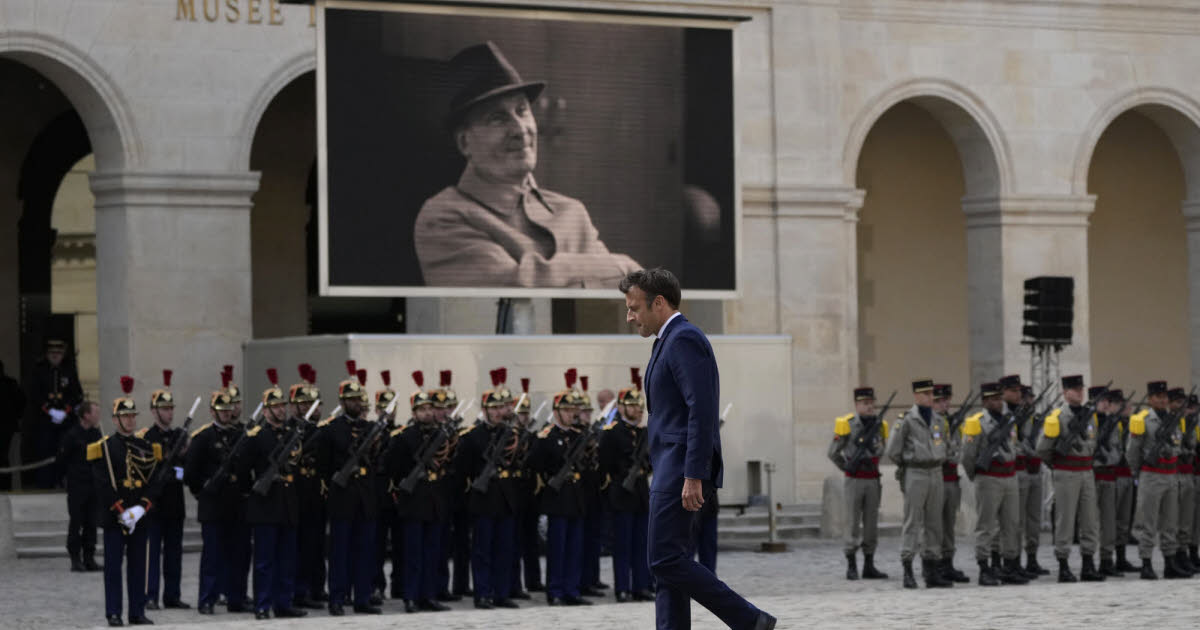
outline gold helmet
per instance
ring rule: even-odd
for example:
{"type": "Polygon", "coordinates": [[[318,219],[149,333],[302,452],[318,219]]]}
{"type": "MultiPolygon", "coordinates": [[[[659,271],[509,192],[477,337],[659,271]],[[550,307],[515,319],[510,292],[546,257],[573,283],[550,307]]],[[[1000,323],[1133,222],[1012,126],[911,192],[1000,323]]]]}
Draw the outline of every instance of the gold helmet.
{"type": "Polygon", "coordinates": [[[375,393],[375,405],[378,410],[382,411],[386,409],[396,397],[396,392],[390,388],[390,370],[384,370],[380,372],[385,388],[375,393]]]}
{"type": "Polygon", "coordinates": [[[361,384],[358,379],[358,374],[355,360],[346,360],[346,366],[349,374],[349,378],[340,382],[338,388],[338,397],[343,400],[356,398],[362,400],[364,396],[365,392],[361,384]]]}
{"type": "Polygon", "coordinates": [[[132,377],[124,375],[120,377],[121,387],[124,395],[115,399],[113,404],[112,411],[113,416],[129,414],[137,414],[136,404],[131,395],[134,385],[134,381],[132,377]]]}
{"type": "Polygon", "coordinates": [[[163,369],[163,388],[157,389],[151,394],[150,405],[152,409],[157,408],[174,408],[173,396],[169,390],[173,373],[173,371],[168,369],[163,369]]]}
{"type": "Polygon", "coordinates": [[[481,405],[484,408],[500,407],[508,403],[512,402],[513,398],[511,391],[506,387],[507,373],[507,368],[500,368],[490,371],[493,388],[485,391],[482,396],[481,405]]]}
{"type": "Polygon", "coordinates": [[[233,383],[233,373],[234,367],[230,364],[223,365],[223,375],[224,387],[229,395],[232,403],[236,404],[242,402],[242,396],[239,387],[233,383]]]}
{"type": "Polygon", "coordinates": [[[310,364],[305,363],[298,366],[301,382],[291,385],[288,392],[288,398],[289,402],[299,404],[309,404],[315,401],[315,396],[311,395],[313,390],[310,377],[312,368],[310,364]]]}
{"type": "Polygon", "coordinates": [[[575,394],[578,398],[578,406],[583,409],[590,410],[594,409],[590,396],[588,392],[589,378],[588,376],[580,376],[579,379],[582,391],[576,390],[575,394]]]}
{"type": "Polygon", "coordinates": [[[564,373],[566,388],[557,393],[554,397],[552,403],[552,408],[556,410],[563,408],[571,408],[579,406],[579,397],[575,385],[577,378],[577,369],[571,368],[564,373]]]}
{"type": "Polygon", "coordinates": [[[631,367],[631,377],[632,387],[621,388],[618,393],[617,400],[618,404],[625,405],[632,405],[643,406],[645,400],[642,391],[642,380],[637,367],[631,367]]]}
{"type": "Polygon", "coordinates": [[[422,389],[424,382],[423,371],[417,370],[412,373],[412,378],[417,388],[410,396],[410,407],[414,410],[423,405],[435,405],[435,398],[428,392],[422,389]]]}
{"type": "Polygon", "coordinates": [[[287,404],[288,400],[284,396],[283,392],[278,386],[278,376],[276,368],[268,368],[266,371],[271,387],[263,391],[262,398],[263,407],[269,407],[287,404]]]}
{"type": "Polygon", "coordinates": [[[459,401],[456,393],[452,388],[452,370],[440,370],[440,388],[429,392],[434,405],[439,408],[453,409],[457,406],[459,401]]]}
{"type": "Polygon", "coordinates": [[[526,377],[522,377],[520,381],[524,397],[519,399],[519,403],[514,410],[515,413],[529,413],[531,410],[531,399],[529,395],[530,378],[526,377]]]}
{"type": "Polygon", "coordinates": [[[234,405],[232,400],[227,391],[223,390],[213,391],[210,398],[210,408],[217,411],[226,410],[232,410],[234,405]]]}

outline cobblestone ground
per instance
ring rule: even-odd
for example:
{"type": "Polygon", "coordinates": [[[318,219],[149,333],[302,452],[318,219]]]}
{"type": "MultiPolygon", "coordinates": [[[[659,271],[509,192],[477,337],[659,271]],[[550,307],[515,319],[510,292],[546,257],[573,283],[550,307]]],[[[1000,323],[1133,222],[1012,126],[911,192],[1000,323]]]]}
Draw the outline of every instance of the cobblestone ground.
{"type": "MultiPolygon", "coordinates": [[[[719,557],[718,574],[734,588],[779,619],[779,628],[854,628],[883,627],[894,628],[1141,627],[1151,618],[1157,628],[1195,624],[1195,595],[1200,580],[1144,582],[1132,576],[1099,584],[1058,585],[1050,575],[1029,586],[982,588],[972,584],[949,589],[908,591],[901,589],[897,539],[882,540],[878,563],[891,580],[847,583],[843,578],[844,560],[835,541],[795,543],[787,553],[727,552],[719,557]]],[[[556,630],[609,630],[653,627],[654,607],[647,603],[616,604],[610,596],[587,608],[548,608],[542,598],[523,604],[522,610],[476,611],[466,603],[453,604],[453,612],[405,615],[400,602],[387,600],[383,617],[351,615],[335,619],[312,610],[308,618],[287,623],[294,630],[337,628],[366,629],[404,627],[462,629],[552,628],[556,630]]],[[[103,587],[99,574],[69,573],[64,558],[7,561],[0,570],[0,627],[26,629],[85,628],[103,625],[103,587]]],[[[205,618],[192,611],[150,611],[148,615],[161,627],[197,630],[234,630],[256,625],[283,627],[284,621],[254,621],[251,615],[222,613],[205,618]]],[[[184,555],[184,601],[195,603],[198,554],[184,555]]],[[[694,604],[694,629],[712,629],[724,627],[715,617],[694,604]]],[[[975,567],[964,543],[958,553],[958,567],[975,578],[975,567]]],[[[1042,565],[1053,565],[1050,549],[1044,545],[1039,556],[1042,565]]],[[[605,558],[604,580],[611,583],[610,566],[605,558]]],[[[1077,555],[1071,562],[1078,573],[1077,555]]]]}

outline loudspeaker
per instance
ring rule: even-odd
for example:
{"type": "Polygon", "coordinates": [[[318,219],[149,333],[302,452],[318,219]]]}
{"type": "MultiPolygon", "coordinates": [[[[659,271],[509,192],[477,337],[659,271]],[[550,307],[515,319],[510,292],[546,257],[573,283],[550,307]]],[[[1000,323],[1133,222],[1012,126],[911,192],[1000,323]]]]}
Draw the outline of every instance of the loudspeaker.
{"type": "Polygon", "coordinates": [[[1022,344],[1031,345],[1046,345],[1065,346],[1071,344],[1074,300],[1073,294],[1074,286],[1074,277],[1043,276],[1027,279],[1024,283],[1024,319],[1022,344]]]}

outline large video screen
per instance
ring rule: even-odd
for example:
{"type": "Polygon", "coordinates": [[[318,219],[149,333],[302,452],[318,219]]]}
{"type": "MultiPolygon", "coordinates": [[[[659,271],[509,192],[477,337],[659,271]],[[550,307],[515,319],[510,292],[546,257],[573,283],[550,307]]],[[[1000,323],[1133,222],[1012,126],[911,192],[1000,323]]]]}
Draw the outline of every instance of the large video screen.
{"type": "Polygon", "coordinates": [[[341,3],[329,0],[318,18],[318,102],[321,292],[325,295],[614,297],[618,280],[630,270],[661,266],[676,272],[691,297],[730,297],[736,294],[738,235],[733,96],[733,22],[699,19],[388,3],[341,3]]]}

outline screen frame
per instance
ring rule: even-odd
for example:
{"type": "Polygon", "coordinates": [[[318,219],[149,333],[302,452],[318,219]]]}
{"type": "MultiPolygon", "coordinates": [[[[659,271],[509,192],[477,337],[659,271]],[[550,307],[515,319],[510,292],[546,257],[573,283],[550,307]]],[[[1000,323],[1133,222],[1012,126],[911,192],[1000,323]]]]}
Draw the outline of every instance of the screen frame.
{"type": "Polygon", "coordinates": [[[576,21],[688,28],[726,29],[731,31],[731,62],[733,70],[730,79],[732,106],[733,174],[733,241],[734,287],[730,289],[682,290],[682,297],[688,299],[739,299],[742,294],[742,192],[740,169],[739,101],[736,97],[738,58],[737,24],[751,19],[751,15],[642,13],[624,10],[607,10],[597,7],[567,9],[532,5],[527,6],[436,3],[421,3],[387,0],[316,0],[316,88],[317,142],[318,295],[334,297],[384,297],[583,298],[616,299],[616,288],[607,289],[515,287],[495,287],[331,285],[329,280],[327,79],[325,9],[545,20],[576,21]]]}

